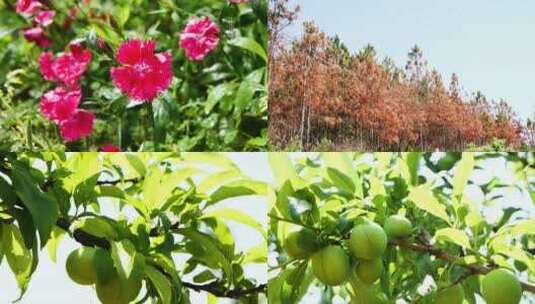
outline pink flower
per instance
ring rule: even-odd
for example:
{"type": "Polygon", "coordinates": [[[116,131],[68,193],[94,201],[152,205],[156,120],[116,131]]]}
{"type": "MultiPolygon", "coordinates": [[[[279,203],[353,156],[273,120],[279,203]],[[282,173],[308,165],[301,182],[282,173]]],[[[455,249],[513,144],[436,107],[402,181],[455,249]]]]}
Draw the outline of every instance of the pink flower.
{"type": "Polygon", "coordinates": [[[42,6],[42,5],[39,1],[35,0],[18,0],[16,8],[16,12],[26,17],[28,17],[38,12],[42,6]]]}
{"type": "Polygon", "coordinates": [[[43,28],[39,27],[36,27],[32,28],[24,29],[23,32],[25,39],[31,42],[34,42],[39,45],[39,46],[44,48],[50,46],[52,42],[51,41],[46,35],[44,32],[43,28]]]}
{"type": "Polygon", "coordinates": [[[200,18],[202,19],[194,18],[190,20],[180,35],[180,47],[184,49],[187,58],[191,60],[203,60],[207,54],[217,47],[219,40],[220,27],[208,17],[200,18]]]}
{"type": "Polygon", "coordinates": [[[81,97],[81,91],[79,88],[74,90],[68,90],[62,87],[59,87],[44,94],[41,99],[40,104],[41,113],[48,119],[58,122],[64,121],[69,119],[77,112],[81,97]]]}
{"type": "Polygon", "coordinates": [[[55,15],[55,11],[51,10],[47,10],[49,11],[41,11],[36,15],[35,20],[37,23],[43,26],[49,26],[53,21],[55,15]]]}
{"type": "Polygon", "coordinates": [[[90,136],[92,132],[95,117],[93,113],[85,110],[78,110],[67,120],[60,122],[60,132],[63,139],[68,142],[72,141],[76,141],[84,137],[90,136]]]}
{"type": "Polygon", "coordinates": [[[41,54],[39,58],[40,70],[46,80],[61,82],[67,86],[72,87],[76,87],[81,75],[86,71],[91,60],[91,54],[89,50],[83,48],[78,44],[74,43],[70,45],[71,53],[64,53],[55,59],[54,60],[52,53],[49,52],[41,54]]]}
{"type": "Polygon", "coordinates": [[[117,61],[123,65],[119,67],[115,67],[111,69],[111,76],[115,85],[125,94],[130,98],[134,100],[145,101],[150,101],[157,97],[160,93],[167,89],[171,83],[173,75],[172,70],[171,56],[168,52],[155,54],[156,42],[151,40],[145,42],[138,39],[134,39],[126,42],[121,45],[116,56],[117,61]]]}
{"type": "Polygon", "coordinates": [[[121,152],[120,148],[112,144],[106,144],[102,146],[101,149],[102,152],[121,152]]]}

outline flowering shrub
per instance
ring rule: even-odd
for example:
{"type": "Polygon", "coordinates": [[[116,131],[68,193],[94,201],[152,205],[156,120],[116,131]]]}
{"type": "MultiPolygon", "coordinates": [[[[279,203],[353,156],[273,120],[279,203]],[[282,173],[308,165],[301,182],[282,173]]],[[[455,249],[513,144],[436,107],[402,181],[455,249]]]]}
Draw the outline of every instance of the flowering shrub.
{"type": "Polygon", "coordinates": [[[92,150],[115,151],[160,150],[264,150],[266,146],[267,108],[266,70],[267,54],[267,2],[263,0],[202,0],[196,1],[98,0],[64,1],[54,0],[0,0],[0,141],[1,150],[92,150]]]}

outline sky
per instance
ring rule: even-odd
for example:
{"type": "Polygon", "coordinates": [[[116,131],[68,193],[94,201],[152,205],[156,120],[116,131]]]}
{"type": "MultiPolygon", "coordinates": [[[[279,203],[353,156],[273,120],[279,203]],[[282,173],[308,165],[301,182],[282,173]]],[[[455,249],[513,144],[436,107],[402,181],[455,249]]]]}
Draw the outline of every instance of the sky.
{"type": "Polygon", "coordinates": [[[420,46],[430,66],[438,69],[449,83],[451,73],[457,73],[465,90],[469,92],[481,91],[489,98],[497,99],[502,98],[506,99],[520,117],[526,118],[535,112],[534,74],[535,64],[535,2],[520,0],[505,1],[499,0],[459,0],[441,1],[413,0],[407,1],[385,0],[364,1],[360,0],[290,0],[301,6],[300,21],[289,31],[294,37],[301,32],[301,24],[303,20],[313,20],[323,30],[331,35],[338,34],[343,42],[353,51],[357,51],[369,43],[375,47],[381,59],[388,55],[400,66],[404,66],[410,49],[416,44],[420,46]]]}
{"type": "MultiPolygon", "coordinates": [[[[99,304],[95,290],[91,287],[78,285],[69,279],[65,269],[65,262],[68,255],[71,251],[79,247],[80,245],[66,236],[62,241],[58,250],[56,264],[50,260],[46,250],[40,252],[40,259],[38,267],[32,278],[28,289],[24,297],[19,303],[24,304],[47,303],[62,304],[80,303],[87,304],[99,304]]],[[[242,170],[247,176],[260,181],[271,182],[272,178],[267,163],[267,155],[263,153],[229,153],[228,155],[242,170]]],[[[251,196],[241,199],[227,200],[219,204],[220,207],[229,207],[236,208],[252,216],[267,228],[267,203],[265,198],[251,196]]],[[[264,240],[258,232],[247,226],[231,222],[227,222],[236,242],[236,251],[245,251],[249,248],[260,245],[264,240]]],[[[4,259],[0,266],[0,304],[9,303],[17,298],[19,293],[15,280],[4,259]]],[[[262,283],[267,283],[267,265],[253,264],[244,268],[248,277],[257,278],[262,283]]],[[[192,297],[193,303],[200,304],[206,303],[206,295],[194,293],[192,297]]],[[[117,214],[110,206],[103,206],[103,213],[117,214]]],[[[180,264],[184,262],[182,258],[175,259],[180,269],[180,264]]],[[[217,303],[228,304],[229,300],[222,300],[217,303]]]]}

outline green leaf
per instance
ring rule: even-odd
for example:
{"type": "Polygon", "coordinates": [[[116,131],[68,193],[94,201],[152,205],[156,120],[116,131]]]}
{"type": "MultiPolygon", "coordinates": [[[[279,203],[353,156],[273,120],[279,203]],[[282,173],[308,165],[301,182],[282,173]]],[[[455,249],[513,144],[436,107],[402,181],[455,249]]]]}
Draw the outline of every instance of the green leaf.
{"type": "Polygon", "coordinates": [[[70,157],[68,159],[65,166],[71,173],[64,181],[64,185],[66,190],[70,193],[74,193],[76,187],[84,182],[89,179],[100,173],[102,168],[102,164],[99,158],[98,153],[94,152],[88,152],[84,153],[75,153],[70,157]]]}
{"type": "Polygon", "coordinates": [[[356,169],[353,165],[353,163],[349,153],[343,152],[338,153],[330,152],[322,152],[322,157],[326,167],[326,178],[344,191],[354,195],[359,198],[363,196],[362,182],[356,169]]]}
{"type": "Polygon", "coordinates": [[[125,153],[125,157],[128,162],[140,176],[145,176],[147,172],[146,173],[146,168],[143,162],[139,157],[134,154],[130,153],[126,154],[125,153]]]}
{"type": "Polygon", "coordinates": [[[145,265],[143,256],[136,252],[135,248],[131,242],[127,240],[124,240],[120,242],[111,242],[111,255],[113,262],[115,268],[119,276],[123,280],[140,280],[145,269],[145,265]]]}
{"type": "Polygon", "coordinates": [[[451,242],[465,248],[471,248],[470,242],[468,237],[465,232],[457,229],[451,228],[444,228],[435,232],[435,238],[438,240],[443,240],[451,242]]]}
{"type": "Polygon", "coordinates": [[[280,152],[273,152],[268,154],[268,161],[274,175],[275,184],[278,189],[287,181],[291,181],[297,178],[298,176],[296,172],[293,164],[290,158],[288,153],[280,152]]]}
{"type": "Polygon", "coordinates": [[[255,195],[263,196],[267,194],[267,184],[263,182],[254,181],[247,179],[230,182],[220,187],[210,195],[209,203],[214,204],[221,201],[226,199],[231,198],[242,196],[255,195]]]}
{"type": "Polygon", "coordinates": [[[158,293],[163,304],[171,304],[173,299],[173,294],[170,282],[169,281],[166,276],[153,266],[147,265],[145,268],[145,272],[147,276],[150,280],[156,289],[158,293]]]}
{"type": "Polygon", "coordinates": [[[461,159],[457,164],[457,167],[454,174],[453,181],[453,196],[460,196],[463,194],[465,186],[467,185],[470,175],[475,167],[474,153],[464,152],[461,159]]]}
{"type": "Polygon", "coordinates": [[[13,186],[17,194],[32,216],[33,222],[39,233],[41,247],[45,246],[50,236],[52,229],[55,225],[58,218],[59,210],[57,203],[40,189],[38,184],[30,173],[22,166],[16,163],[11,173],[11,178],[13,182],[13,186]]]}
{"type": "Polygon", "coordinates": [[[235,170],[224,170],[226,171],[217,172],[209,175],[202,180],[198,185],[196,189],[198,193],[207,193],[212,190],[216,187],[228,182],[230,180],[234,180],[238,178],[244,178],[243,174],[239,171],[235,170]]]}
{"type": "Polygon", "coordinates": [[[194,276],[193,281],[196,283],[202,283],[215,279],[215,277],[211,271],[209,270],[205,270],[194,276]]]}
{"type": "Polygon", "coordinates": [[[50,258],[53,262],[56,262],[57,258],[57,250],[61,240],[64,236],[66,232],[62,229],[55,227],[54,227],[51,234],[51,237],[48,242],[46,246],[47,246],[48,253],[50,258]]]}
{"type": "Polygon", "coordinates": [[[384,181],[383,181],[378,178],[374,176],[369,176],[369,181],[370,187],[368,196],[373,199],[374,197],[379,195],[386,196],[387,196],[386,190],[384,186],[384,181]]]}
{"type": "Polygon", "coordinates": [[[251,103],[253,99],[255,92],[256,87],[255,83],[254,83],[246,78],[241,82],[235,97],[234,102],[234,103],[236,107],[240,112],[246,109],[251,103]]]}
{"type": "Polygon", "coordinates": [[[129,6],[125,5],[115,5],[113,11],[113,16],[115,19],[118,25],[122,28],[129,18],[130,14],[130,10],[129,6]]]}
{"type": "Polygon", "coordinates": [[[115,186],[107,185],[98,185],[95,190],[98,197],[107,197],[121,199],[126,199],[125,194],[123,190],[115,186]]]}
{"type": "Polygon", "coordinates": [[[251,227],[259,232],[265,238],[267,238],[266,232],[263,226],[254,218],[246,213],[230,208],[221,208],[216,210],[207,212],[203,217],[210,217],[221,218],[237,222],[251,227]]]}
{"type": "Polygon", "coordinates": [[[498,231],[495,236],[496,237],[507,235],[520,236],[525,234],[526,235],[535,235],[535,219],[528,219],[526,220],[521,220],[513,224],[509,225],[507,225],[498,230],[498,231]]]}
{"type": "MultiPolygon", "coordinates": [[[[409,152],[407,153],[403,153],[403,159],[408,169],[409,176],[409,180],[411,185],[416,186],[418,183],[418,173],[421,156],[421,153],[417,152],[409,152]]],[[[403,176],[406,178],[408,177],[403,176]]]]}
{"type": "Polygon", "coordinates": [[[223,271],[228,277],[231,282],[234,277],[232,268],[231,263],[227,258],[224,251],[220,247],[216,240],[211,237],[210,236],[191,229],[181,229],[180,231],[184,236],[190,240],[196,245],[202,247],[204,251],[204,258],[206,258],[223,270],[223,271]]]}
{"type": "Polygon", "coordinates": [[[119,236],[112,225],[102,218],[94,217],[89,218],[85,218],[76,224],[75,226],[77,229],[81,229],[86,232],[94,236],[109,239],[115,239],[119,236]]]}
{"type": "Polygon", "coordinates": [[[227,82],[218,85],[209,89],[208,96],[205,105],[205,113],[207,114],[211,113],[213,109],[219,102],[225,98],[232,98],[236,89],[237,83],[232,83],[227,82]]]}
{"type": "Polygon", "coordinates": [[[196,168],[190,167],[186,167],[178,169],[176,171],[169,173],[163,173],[158,165],[154,165],[149,174],[145,177],[143,185],[143,198],[145,204],[149,210],[160,208],[171,195],[174,189],[178,187],[180,183],[202,171],[196,168]]]}
{"type": "Polygon", "coordinates": [[[24,245],[24,241],[20,231],[15,225],[3,225],[2,234],[2,245],[6,259],[10,268],[15,275],[17,283],[21,291],[19,299],[24,295],[31,277],[32,269],[32,253],[24,245]]]}
{"type": "Polygon", "coordinates": [[[193,163],[205,165],[214,165],[220,169],[227,170],[236,170],[240,171],[239,167],[226,155],[222,153],[214,152],[205,152],[201,153],[186,153],[180,154],[185,163],[193,163]]]}
{"type": "Polygon", "coordinates": [[[246,37],[238,37],[228,41],[229,46],[230,45],[231,45],[244,49],[248,50],[260,56],[263,60],[267,62],[267,54],[263,47],[257,42],[254,39],[246,37]]]}
{"type": "Polygon", "coordinates": [[[248,250],[242,263],[245,265],[245,264],[254,263],[258,263],[262,264],[267,263],[267,256],[268,252],[267,247],[266,245],[259,245],[248,250]]]}
{"type": "Polygon", "coordinates": [[[326,178],[330,181],[332,185],[334,185],[344,192],[348,194],[353,194],[355,191],[355,185],[349,176],[346,175],[334,168],[326,168],[325,170],[325,174],[326,178]]]}
{"type": "Polygon", "coordinates": [[[12,205],[15,204],[17,197],[10,184],[1,176],[0,177],[0,200],[4,203],[8,205],[12,205]]]}
{"type": "Polygon", "coordinates": [[[258,84],[262,81],[265,69],[263,68],[260,69],[256,70],[251,73],[244,78],[240,85],[236,94],[235,100],[234,102],[238,110],[242,111],[246,109],[250,106],[256,91],[264,87],[258,84]]]}
{"type": "Polygon", "coordinates": [[[428,184],[424,184],[413,188],[410,192],[408,199],[414,203],[417,207],[433,215],[442,219],[448,223],[451,223],[444,204],[443,206],[434,195],[428,184]]]}

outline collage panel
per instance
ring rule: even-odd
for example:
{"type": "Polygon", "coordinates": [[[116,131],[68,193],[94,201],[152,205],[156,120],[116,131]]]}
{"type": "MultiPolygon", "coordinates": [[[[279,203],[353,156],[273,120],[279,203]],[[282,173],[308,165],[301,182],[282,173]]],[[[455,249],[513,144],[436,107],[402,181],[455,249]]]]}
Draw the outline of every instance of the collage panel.
{"type": "Polygon", "coordinates": [[[485,304],[535,302],[535,165],[534,153],[411,153],[270,153],[268,157],[273,174],[275,187],[270,199],[268,250],[268,303],[392,303],[485,304]]]}
{"type": "Polygon", "coordinates": [[[97,303],[110,304],[143,303],[177,304],[198,303],[266,303],[267,275],[267,202],[266,197],[270,171],[266,170],[257,170],[254,164],[262,162],[266,154],[246,153],[231,154],[203,153],[176,154],[168,153],[43,153],[0,154],[0,283],[0,303],[43,304],[97,303]]]}
{"type": "Polygon", "coordinates": [[[513,5],[498,0],[450,1],[438,3],[426,1],[411,2],[380,0],[365,3],[352,0],[339,0],[327,3],[323,0],[271,0],[270,30],[269,139],[272,151],[394,151],[526,151],[535,148],[534,104],[530,89],[535,61],[527,60],[535,51],[535,44],[525,42],[525,38],[535,31],[531,12],[535,7],[532,2],[513,5]]]}
{"type": "Polygon", "coordinates": [[[266,0],[115,0],[0,0],[0,151],[65,151],[74,152],[97,151],[159,152],[172,151],[265,151],[267,147],[267,19],[268,9],[266,0]]]}

